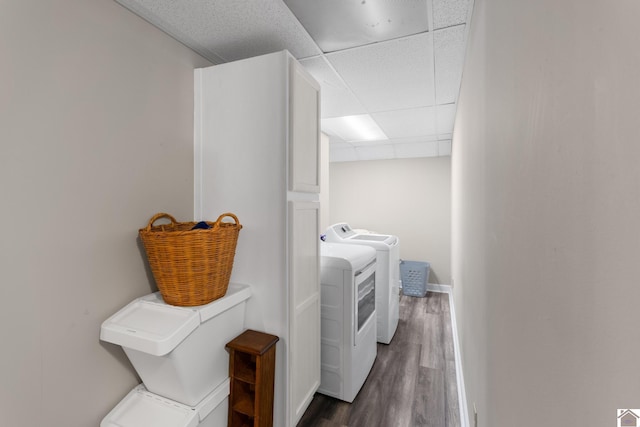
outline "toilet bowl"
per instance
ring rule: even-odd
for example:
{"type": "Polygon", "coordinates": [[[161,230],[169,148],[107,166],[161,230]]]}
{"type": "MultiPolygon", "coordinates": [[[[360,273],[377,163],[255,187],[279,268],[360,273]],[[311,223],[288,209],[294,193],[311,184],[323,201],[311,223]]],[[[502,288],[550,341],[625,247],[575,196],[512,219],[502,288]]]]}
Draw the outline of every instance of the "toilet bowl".
{"type": "Polygon", "coordinates": [[[131,390],[101,422],[100,427],[226,427],[228,420],[228,399],[230,388],[229,378],[210,393],[197,405],[193,407],[184,405],[150,392],[141,384],[131,390]]]}
{"type": "Polygon", "coordinates": [[[101,328],[101,340],[122,346],[126,354],[149,392],[191,407],[198,405],[207,395],[228,378],[229,360],[225,344],[244,331],[245,302],[251,295],[250,286],[231,283],[224,297],[205,305],[193,307],[179,307],[166,304],[158,292],[136,299],[105,321],[101,328]]]}

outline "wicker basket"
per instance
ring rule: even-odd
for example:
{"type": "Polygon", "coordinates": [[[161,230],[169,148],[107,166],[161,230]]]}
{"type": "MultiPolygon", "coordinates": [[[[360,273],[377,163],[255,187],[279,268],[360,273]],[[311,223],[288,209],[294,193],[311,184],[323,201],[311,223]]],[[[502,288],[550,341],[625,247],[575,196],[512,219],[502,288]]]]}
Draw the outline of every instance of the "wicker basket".
{"type": "Polygon", "coordinates": [[[206,304],[224,296],[227,290],[232,269],[238,235],[242,227],[234,213],[223,213],[215,222],[207,222],[209,229],[192,229],[197,222],[178,223],[170,214],[158,213],[151,218],[146,228],[140,229],[139,234],[144,245],[152,272],[163,298],[167,304],[179,306],[194,306],[206,304]],[[154,222],[162,218],[168,218],[172,223],[153,226],[154,222]],[[236,223],[221,222],[226,217],[231,217],[236,223]]]}

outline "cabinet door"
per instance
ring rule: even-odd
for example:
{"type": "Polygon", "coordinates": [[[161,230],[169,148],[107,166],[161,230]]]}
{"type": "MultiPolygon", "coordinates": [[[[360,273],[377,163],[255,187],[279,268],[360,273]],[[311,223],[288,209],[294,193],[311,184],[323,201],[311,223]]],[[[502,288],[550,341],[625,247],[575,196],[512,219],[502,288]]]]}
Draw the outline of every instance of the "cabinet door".
{"type": "Polygon", "coordinates": [[[320,89],[318,84],[304,69],[299,63],[292,59],[290,63],[289,126],[289,168],[290,172],[289,181],[289,191],[318,193],[320,189],[320,170],[319,166],[320,150],[319,114],[320,110],[320,89]]]}
{"type": "Polygon", "coordinates": [[[290,222],[289,249],[290,275],[289,280],[290,315],[289,336],[289,405],[290,425],[295,426],[304,413],[320,384],[320,291],[319,268],[319,202],[289,201],[290,222]]]}

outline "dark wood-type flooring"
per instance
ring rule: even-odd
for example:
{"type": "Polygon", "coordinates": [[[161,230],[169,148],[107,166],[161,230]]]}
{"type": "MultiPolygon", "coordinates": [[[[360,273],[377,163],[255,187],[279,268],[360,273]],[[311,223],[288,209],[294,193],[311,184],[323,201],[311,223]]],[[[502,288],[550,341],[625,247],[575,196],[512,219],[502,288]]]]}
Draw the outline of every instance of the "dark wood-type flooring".
{"type": "Polygon", "coordinates": [[[448,294],[429,292],[425,298],[400,296],[400,321],[395,335],[390,345],[378,344],[376,361],[364,385],[352,404],[317,393],[297,427],[460,427],[459,412],[453,340],[450,318],[448,294]]]}

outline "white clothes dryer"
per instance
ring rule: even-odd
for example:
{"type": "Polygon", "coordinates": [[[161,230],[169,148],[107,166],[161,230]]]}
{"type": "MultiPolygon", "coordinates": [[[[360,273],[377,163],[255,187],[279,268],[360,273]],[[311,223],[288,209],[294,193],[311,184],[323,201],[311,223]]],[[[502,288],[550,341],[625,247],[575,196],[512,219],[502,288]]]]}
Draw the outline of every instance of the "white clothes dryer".
{"type": "Polygon", "coordinates": [[[329,227],[326,231],[325,241],[344,244],[365,245],[374,248],[377,254],[376,295],[377,337],[379,343],[390,344],[397,328],[399,317],[399,300],[400,278],[399,266],[400,260],[399,246],[400,242],[398,236],[390,235],[356,232],[346,223],[338,223],[329,227]]]}
{"type": "Polygon", "coordinates": [[[345,245],[322,242],[321,249],[321,382],[318,392],[349,402],[353,401],[364,383],[373,365],[377,355],[375,297],[376,281],[376,251],[368,246],[345,245]]]}

